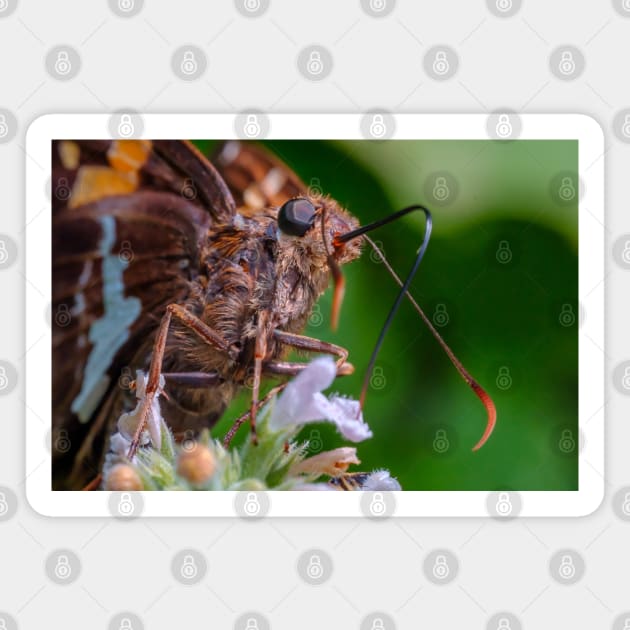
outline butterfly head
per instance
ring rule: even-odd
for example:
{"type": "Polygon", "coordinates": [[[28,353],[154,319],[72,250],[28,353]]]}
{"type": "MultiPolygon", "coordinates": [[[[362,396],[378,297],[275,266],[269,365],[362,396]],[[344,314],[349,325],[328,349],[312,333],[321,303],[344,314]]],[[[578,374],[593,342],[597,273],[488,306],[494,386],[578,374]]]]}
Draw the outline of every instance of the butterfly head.
{"type": "Polygon", "coordinates": [[[296,252],[308,256],[311,267],[327,268],[331,258],[338,264],[344,264],[358,258],[360,254],[360,238],[346,243],[340,243],[336,240],[343,234],[350,232],[358,227],[358,221],[331,198],[326,196],[307,196],[293,198],[284,203],[278,210],[277,219],[278,229],[282,240],[296,252]]]}

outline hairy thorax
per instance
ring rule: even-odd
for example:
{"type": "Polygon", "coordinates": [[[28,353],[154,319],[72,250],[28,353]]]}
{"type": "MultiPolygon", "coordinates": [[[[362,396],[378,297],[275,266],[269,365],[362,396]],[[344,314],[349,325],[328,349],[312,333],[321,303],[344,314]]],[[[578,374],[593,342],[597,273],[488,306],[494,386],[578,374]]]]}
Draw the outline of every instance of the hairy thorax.
{"type": "Polygon", "coordinates": [[[239,218],[230,224],[213,227],[201,252],[200,269],[206,271],[192,280],[186,307],[224,340],[234,352],[230,354],[207,343],[199,343],[199,338],[188,328],[175,321],[168,339],[164,365],[164,372],[188,372],[217,373],[218,381],[213,387],[205,389],[180,387],[169,393],[172,405],[177,405],[179,413],[194,414],[189,423],[199,426],[199,417],[205,417],[208,425],[213,424],[239,389],[252,383],[255,341],[258,334],[265,335],[267,349],[264,362],[281,359],[285,351],[274,337],[274,330],[302,333],[315,302],[328,285],[329,272],[325,262],[312,254],[305,243],[297,243],[290,237],[278,234],[272,219],[251,220],[239,218]],[[265,326],[260,330],[262,313],[265,326]]]}

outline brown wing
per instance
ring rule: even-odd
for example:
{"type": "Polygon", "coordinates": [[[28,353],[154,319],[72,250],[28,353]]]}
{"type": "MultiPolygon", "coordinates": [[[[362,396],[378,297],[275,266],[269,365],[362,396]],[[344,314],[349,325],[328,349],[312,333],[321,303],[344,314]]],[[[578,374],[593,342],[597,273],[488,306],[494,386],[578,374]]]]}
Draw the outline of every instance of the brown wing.
{"type": "Polygon", "coordinates": [[[230,140],[220,145],[213,158],[213,162],[228,186],[241,214],[250,215],[256,214],[267,208],[280,206],[290,198],[307,195],[307,187],[292,170],[257,142],[230,140]]]}
{"type": "MultiPolygon", "coordinates": [[[[88,444],[103,442],[103,426],[114,397],[120,396],[119,377],[124,367],[132,364],[141,347],[150,348],[150,340],[168,303],[184,301],[199,269],[199,247],[212,221],[228,220],[234,211],[234,201],[216,169],[188,143],[171,141],[151,143],[144,141],[60,141],[53,143],[53,179],[53,437],[63,437],[70,448],[53,449],[53,486],[63,488],[78,451],[88,444]]],[[[96,462],[102,456],[94,452],[96,462]]]]}

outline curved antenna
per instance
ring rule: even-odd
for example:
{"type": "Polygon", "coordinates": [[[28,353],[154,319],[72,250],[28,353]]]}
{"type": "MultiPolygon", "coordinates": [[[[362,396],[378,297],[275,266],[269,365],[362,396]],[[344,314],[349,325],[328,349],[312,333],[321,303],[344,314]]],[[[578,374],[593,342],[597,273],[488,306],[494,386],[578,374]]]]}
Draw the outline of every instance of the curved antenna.
{"type": "MultiPolygon", "coordinates": [[[[487,420],[486,427],[482,436],[472,450],[476,451],[484,445],[492,433],[496,423],[496,408],[492,399],[487,393],[476,381],[459,360],[445,341],[435,328],[430,320],[409,291],[405,291],[405,294],[432,334],[447,355],[454,366],[465,381],[482,402],[487,412],[487,420]]],[[[372,239],[365,235],[363,236],[377,254],[388,271],[400,287],[403,287],[403,282],[391,266],[384,254],[372,239]]]]}
{"type": "Polygon", "coordinates": [[[372,372],[379,352],[384,340],[385,336],[402,301],[405,296],[421,262],[427,248],[430,238],[432,227],[432,214],[424,205],[412,205],[385,218],[337,237],[334,244],[341,244],[397,219],[413,211],[422,211],[425,215],[425,231],[422,243],[419,249],[414,263],[397,296],[380,333],[370,358],[364,379],[359,400],[362,408],[364,403],[372,372]]]}

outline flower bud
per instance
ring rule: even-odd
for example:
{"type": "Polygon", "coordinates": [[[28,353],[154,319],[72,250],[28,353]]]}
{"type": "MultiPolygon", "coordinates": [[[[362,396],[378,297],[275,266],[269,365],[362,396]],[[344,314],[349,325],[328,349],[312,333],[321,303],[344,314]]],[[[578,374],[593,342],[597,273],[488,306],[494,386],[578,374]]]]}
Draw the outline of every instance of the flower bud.
{"type": "Polygon", "coordinates": [[[201,444],[197,443],[192,448],[181,450],[177,464],[177,474],[193,484],[202,484],[209,480],[213,475],[216,469],[216,461],[214,455],[209,448],[201,444]]]}
{"type": "Polygon", "coordinates": [[[143,489],[143,485],[139,476],[135,469],[129,464],[117,464],[112,467],[107,475],[105,483],[105,489],[112,491],[138,491],[143,489]]]}

